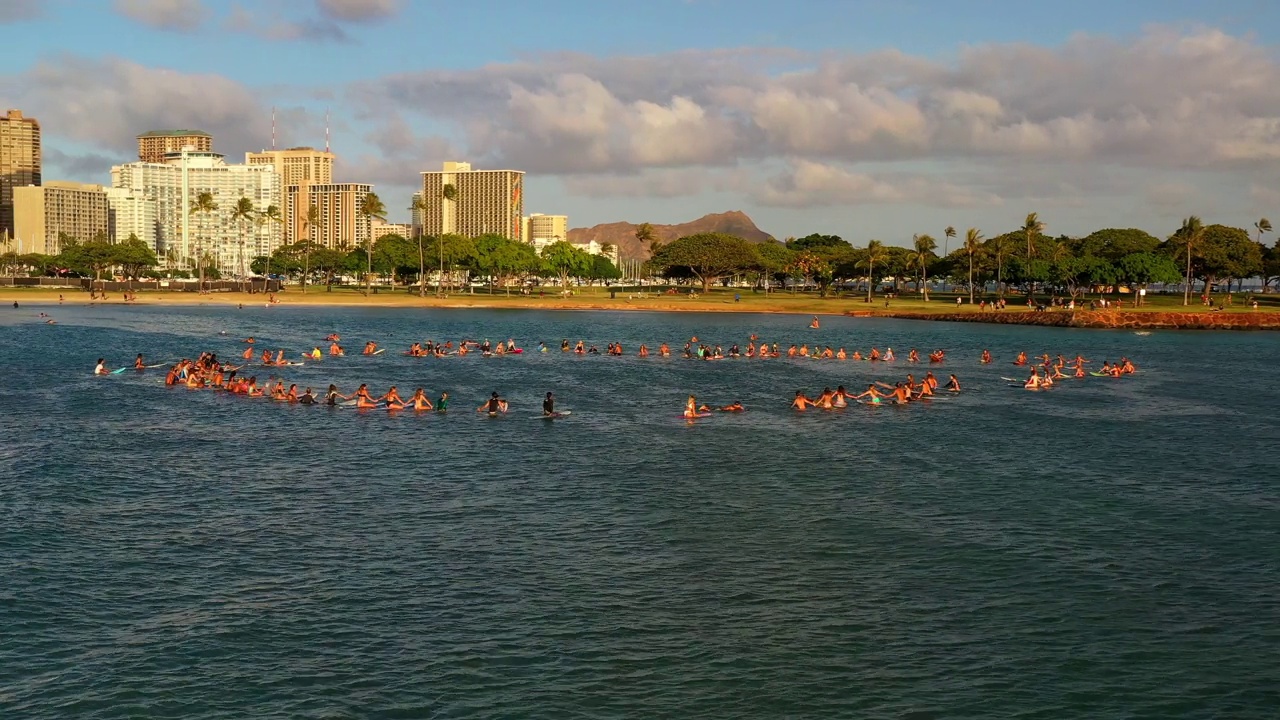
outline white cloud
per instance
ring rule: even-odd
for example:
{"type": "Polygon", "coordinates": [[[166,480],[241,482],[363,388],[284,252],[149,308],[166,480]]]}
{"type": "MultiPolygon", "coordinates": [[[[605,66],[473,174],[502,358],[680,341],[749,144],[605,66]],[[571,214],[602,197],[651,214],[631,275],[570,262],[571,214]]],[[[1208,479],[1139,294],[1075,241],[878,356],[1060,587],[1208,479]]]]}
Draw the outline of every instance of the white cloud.
{"type": "Polygon", "coordinates": [[[152,28],[176,32],[188,33],[198,30],[208,18],[210,13],[200,0],[115,0],[113,6],[116,12],[135,21],[152,28]]]}
{"type": "Polygon", "coordinates": [[[748,190],[750,197],[761,205],[799,208],[828,206],[906,203],[924,203],[940,207],[969,207],[1000,204],[1000,198],[990,193],[949,183],[932,176],[900,174],[874,175],[851,171],[842,167],[801,159],[793,162],[784,170],[770,177],[766,182],[753,184],[748,190]]]}

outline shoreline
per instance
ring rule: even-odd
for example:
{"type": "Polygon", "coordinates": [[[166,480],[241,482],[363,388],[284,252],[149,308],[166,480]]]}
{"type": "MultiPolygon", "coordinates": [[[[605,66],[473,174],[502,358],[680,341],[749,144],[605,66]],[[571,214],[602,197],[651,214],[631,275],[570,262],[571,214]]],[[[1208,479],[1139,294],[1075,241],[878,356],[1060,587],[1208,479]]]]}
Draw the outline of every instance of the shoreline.
{"type": "Polygon", "coordinates": [[[1186,312],[1155,310],[1141,311],[1105,310],[1091,311],[1087,310],[1003,311],[960,313],[927,313],[891,310],[872,314],[865,311],[847,311],[846,315],[856,317],[873,316],[915,320],[1090,329],[1159,330],[1195,330],[1280,331],[1280,312],[1186,312]]]}
{"type": "MultiPolygon", "coordinates": [[[[1136,310],[1048,310],[1041,312],[1019,310],[983,311],[967,306],[957,312],[951,305],[919,310],[869,307],[859,298],[822,298],[800,295],[745,295],[740,302],[721,294],[691,298],[684,295],[648,294],[642,298],[633,292],[610,299],[603,291],[567,297],[552,295],[543,297],[518,295],[454,294],[443,298],[393,291],[366,296],[346,290],[331,292],[321,289],[305,294],[296,291],[277,294],[278,307],[344,307],[422,309],[543,310],[547,311],[771,314],[831,316],[1094,329],[1165,330],[1253,330],[1280,331],[1280,312],[1272,308],[1252,311],[1240,306],[1221,312],[1165,306],[1136,310]]],[[[86,292],[61,289],[0,288],[0,306],[15,302],[43,307],[109,305],[151,307],[249,307],[267,304],[265,293],[222,292],[202,295],[188,292],[142,292],[136,301],[125,302],[121,293],[111,293],[108,300],[92,300],[86,292]]]]}

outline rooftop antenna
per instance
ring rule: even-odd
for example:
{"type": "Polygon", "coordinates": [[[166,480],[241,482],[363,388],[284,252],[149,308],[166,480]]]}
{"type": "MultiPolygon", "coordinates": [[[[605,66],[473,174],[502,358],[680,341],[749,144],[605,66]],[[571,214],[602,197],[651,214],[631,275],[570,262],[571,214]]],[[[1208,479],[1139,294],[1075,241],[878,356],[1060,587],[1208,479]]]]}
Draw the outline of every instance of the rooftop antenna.
{"type": "Polygon", "coordinates": [[[271,142],[271,148],[273,152],[276,148],[276,110],[273,105],[272,110],[271,142]]]}
{"type": "Polygon", "coordinates": [[[330,122],[329,109],[326,107],[325,124],[325,152],[330,153],[330,122]]]}

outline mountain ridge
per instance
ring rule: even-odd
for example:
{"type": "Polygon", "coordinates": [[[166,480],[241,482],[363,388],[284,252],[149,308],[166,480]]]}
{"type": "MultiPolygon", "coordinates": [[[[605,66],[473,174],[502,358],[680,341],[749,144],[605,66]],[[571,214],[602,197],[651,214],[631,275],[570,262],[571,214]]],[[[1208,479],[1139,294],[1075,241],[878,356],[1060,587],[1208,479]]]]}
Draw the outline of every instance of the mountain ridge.
{"type": "MultiPolygon", "coordinates": [[[[762,242],[773,237],[759,228],[747,214],[739,210],[732,210],[720,213],[711,213],[691,221],[677,224],[651,224],[654,238],[664,243],[668,243],[683,236],[706,232],[720,232],[735,235],[751,242],[762,242]]],[[[650,257],[649,245],[636,239],[635,232],[640,224],[627,222],[612,222],[581,228],[573,228],[568,231],[568,240],[573,243],[585,244],[593,240],[602,244],[612,244],[617,246],[621,257],[644,260],[650,257]]]]}

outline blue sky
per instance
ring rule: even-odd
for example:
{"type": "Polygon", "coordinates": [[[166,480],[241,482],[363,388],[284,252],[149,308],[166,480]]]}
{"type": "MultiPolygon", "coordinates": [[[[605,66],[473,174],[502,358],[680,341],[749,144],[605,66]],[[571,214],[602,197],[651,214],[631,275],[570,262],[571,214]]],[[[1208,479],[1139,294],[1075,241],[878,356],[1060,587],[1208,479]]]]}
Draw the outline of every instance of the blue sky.
{"type": "Polygon", "coordinates": [[[7,0],[0,9],[7,52],[0,83],[0,104],[39,117],[45,130],[46,178],[106,182],[111,163],[130,159],[137,132],[175,126],[195,126],[214,133],[216,149],[233,157],[269,144],[271,107],[278,107],[280,144],[322,144],[325,108],[329,108],[340,180],[374,182],[390,208],[405,208],[417,173],[450,158],[527,170],[526,210],[569,214],[573,227],[615,221],[682,222],[710,212],[741,208],[777,237],[834,231],[859,244],[871,238],[905,245],[913,233],[972,226],[997,235],[1037,210],[1055,233],[1082,234],[1104,226],[1138,226],[1163,236],[1188,214],[1247,227],[1280,205],[1280,68],[1269,40],[1280,30],[1280,4],[1250,0],[1146,2],[862,1],[654,0],[647,2],[438,2],[434,0],[7,0]]]}

